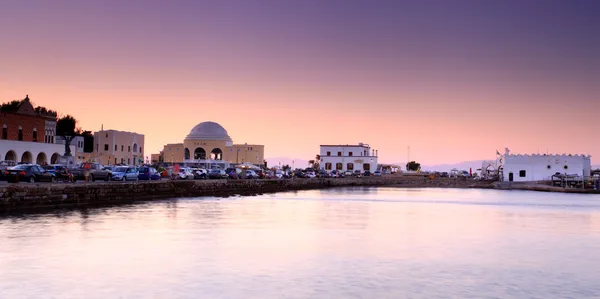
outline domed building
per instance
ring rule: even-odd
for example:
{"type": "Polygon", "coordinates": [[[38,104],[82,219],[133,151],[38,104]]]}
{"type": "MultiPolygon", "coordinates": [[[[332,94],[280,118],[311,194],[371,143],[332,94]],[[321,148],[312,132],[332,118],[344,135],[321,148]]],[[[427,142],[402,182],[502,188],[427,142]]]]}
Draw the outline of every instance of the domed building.
{"type": "Polygon", "coordinates": [[[225,128],[216,122],[206,121],[208,122],[202,122],[193,127],[183,141],[183,143],[171,144],[166,144],[159,157],[160,162],[169,163],[181,163],[203,167],[209,167],[214,165],[218,165],[222,167],[227,167],[231,164],[249,163],[257,165],[264,165],[264,145],[242,144],[234,144],[232,139],[225,128]]]}

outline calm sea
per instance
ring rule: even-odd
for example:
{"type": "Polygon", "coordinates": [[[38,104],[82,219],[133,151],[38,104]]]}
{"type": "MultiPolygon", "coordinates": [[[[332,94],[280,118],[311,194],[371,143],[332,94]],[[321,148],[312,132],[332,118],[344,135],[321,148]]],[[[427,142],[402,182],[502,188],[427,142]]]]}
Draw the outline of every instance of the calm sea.
{"type": "Polygon", "coordinates": [[[488,190],[364,188],[346,188],[221,199],[211,198],[177,199],[108,208],[0,217],[0,298],[261,298],[395,298],[600,298],[600,196],[488,190]]]}

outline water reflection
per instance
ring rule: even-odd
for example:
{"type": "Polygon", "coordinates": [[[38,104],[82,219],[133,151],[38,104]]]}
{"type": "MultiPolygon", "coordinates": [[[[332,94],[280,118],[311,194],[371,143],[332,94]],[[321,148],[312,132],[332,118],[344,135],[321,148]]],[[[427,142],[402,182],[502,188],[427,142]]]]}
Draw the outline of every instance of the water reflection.
{"type": "Polygon", "coordinates": [[[370,188],[347,188],[270,194],[256,197],[177,199],[107,208],[99,208],[0,218],[0,298],[351,298],[589,298],[600,295],[596,272],[600,265],[600,197],[544,193],[479,190],[370,188]]]}

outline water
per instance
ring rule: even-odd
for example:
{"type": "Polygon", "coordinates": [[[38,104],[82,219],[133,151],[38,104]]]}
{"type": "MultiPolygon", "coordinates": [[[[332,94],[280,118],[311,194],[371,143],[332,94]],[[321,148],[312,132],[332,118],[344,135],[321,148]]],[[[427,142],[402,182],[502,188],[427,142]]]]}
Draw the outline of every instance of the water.
{"type": "Polygon", "coordinates": [[[600,196],[485,190],[356,188],[310,191],[224,199],[205,198],[182,199],[83,211],[73,211],[0,218],[0,298],[336,298],[600,298],[600,196]]]}

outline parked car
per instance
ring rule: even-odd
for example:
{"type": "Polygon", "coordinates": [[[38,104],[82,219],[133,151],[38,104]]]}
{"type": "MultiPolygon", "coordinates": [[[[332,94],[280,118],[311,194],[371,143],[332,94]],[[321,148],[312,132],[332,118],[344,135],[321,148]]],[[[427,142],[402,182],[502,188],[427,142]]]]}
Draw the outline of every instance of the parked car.
{"type": "Polygon", "coordinates": [[[279,179],[283,178],[284,174],[283,171],[279,170],[276,170],[274,176],[275,174],[275,178],[279,179]]]}
{"type": "Polygon", "coordinates": [[[45,181],[50,182],[55,182],[56,177],[51,173],[46,171],[40,166],[36,164],[21,164],[7,169],[4,173],[6,177],[8,182],[15,183],[22,181],[23,182],[28,182],[32,183],[45,181]]]}
{"type": "Polygon", "coordinates": [[[362,175],[362,171],[360,170],[355,170],[353,174],[353,175],[357,177],[361,177],[362,175]]]}
{"type": "Polygon", "coordinates": [[[0,161],[0,180],[4,180],[6,179],[4,173],[7,169],[13,167],[17,165],[16,161],[6,160],[4,161],[0,161]]]}
{"type": "Polygon", "coordinates": [[[224,170],[218,169],[211,169],[208,173],[208,178],[211,179],[222,179],[229,178],[229,176],[224,170]]]}
{"type": "Polygon", "coordinates": [[[368,177],[366,176],[371,176],[371,172],[369,170],[365,170],[363,173],[363,176],[368,177]]]}
{"type": "Polygon", "coordinates": [[[353,172],[349,170],[348,170],[344,172],[344,176],[352,176],[353,174],[353,172]]]}
{"type": "Polygon", "coordinates": [[[139,173],[135,167],[121,166],[117,166],[119,167],[114,167],[112,171],[112,180],[121,181],[137,181],[138,179],[138,175],[139,173]]]}
{"type": "Polygon", "coordinates": [[[180,168],[178,174],[177,172],[177,177],[178,179],[187,180],[192,180],[194,179],[194,175],[192,170],[189,168],[180,168]]]}
{"type": "Polygon", "coordinates": [[[110,181],[112,178],[112,171],[98,163],[82,163],[79,167],[71,171],[75,180],[83,180],[87,179],[88,181],[103,180],[110,181]]]}
{"type": "Polygon", "coordinates": [[[159,180],[161,179],[161,175],[155,168],[146,166],[145,166],[138,168],[138,179],[141,180],[159,180]]]}
{"type": "Polygon", "coordinates": [[[304,177],[307,178],[315,178],[317,177],[315,172],[309,171],[308,171],[304,173],[304,177]]]}
{"type": "Polygon", "coordinates": [[[382,175],[380,171],[379,172],[378,170],[374,172],[373,175],[374,176],[381,176],[382,175]]]}
{"type": "Polygon", "coordinates": [[[66,169],[66,165],[58,164],[54,164],[50,165],[47,165],[42,167],[45,171],[51,173],[55,175],[58,173],[60,173],[65,167],[66,169]]]}
{"type": "Polygon", "coordinates": [[[193,169],[194,180],[195,179],[208,179],[208,172],[207,170],[198,168],[199,169],[193,169]]]}
{"type": "Polygon", "coordinates": [[[249,179],[258,179],[259,177],[257,173],[253,170],[246,170],[245,175],[246,178],[249,179]]]}
{"type": "Polygon", "coordinates": [[[449,177],[449,173],[447,172],[441,172],[440,177],[444,177],[447,178],[449,177]]]}
{"type": "Polygon", "coordinates": [[[344,175],[341,171],[337,170],[332,170],[330,173],[331,177],[337,178],[341,178],[345,176],[344,175]]]}

